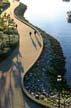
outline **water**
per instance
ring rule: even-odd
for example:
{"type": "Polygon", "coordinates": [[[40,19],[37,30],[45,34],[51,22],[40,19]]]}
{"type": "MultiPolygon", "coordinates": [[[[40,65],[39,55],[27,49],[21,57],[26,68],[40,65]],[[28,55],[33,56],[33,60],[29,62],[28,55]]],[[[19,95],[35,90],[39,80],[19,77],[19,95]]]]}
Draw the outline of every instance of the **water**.
{"type": "Polygon", "coordinates": [[[27,4],[28,8],[25,14],[26,20],[27,18],[30,22],[46,31],[47,32],[57,39],[60,43],[62,47],[64,55],[66,58],[66,69],[67,71],[65,76],[68,84],[71,88],[71,23],[68,23],[66,19],[66,12],[70,10],[71,10],[71,1],[69,2],[64,2],[61,0],[41,0],[43,1],[39,0],[19,0],[25,4],[27,4]]]}

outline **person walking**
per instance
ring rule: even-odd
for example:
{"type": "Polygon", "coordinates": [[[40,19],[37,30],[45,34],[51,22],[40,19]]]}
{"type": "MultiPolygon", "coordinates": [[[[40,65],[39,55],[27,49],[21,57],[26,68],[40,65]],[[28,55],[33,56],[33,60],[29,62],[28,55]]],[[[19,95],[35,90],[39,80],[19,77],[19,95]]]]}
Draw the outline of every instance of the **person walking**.
{"type": "Polygon", "coordinates": [[[35,29],[34,34],[36,36],[37,31],[35,29]]]}
{"type": "Polygon", "coordinates": [[[32,34],[32,32],[29,32],[30,37],[32,34]]]}

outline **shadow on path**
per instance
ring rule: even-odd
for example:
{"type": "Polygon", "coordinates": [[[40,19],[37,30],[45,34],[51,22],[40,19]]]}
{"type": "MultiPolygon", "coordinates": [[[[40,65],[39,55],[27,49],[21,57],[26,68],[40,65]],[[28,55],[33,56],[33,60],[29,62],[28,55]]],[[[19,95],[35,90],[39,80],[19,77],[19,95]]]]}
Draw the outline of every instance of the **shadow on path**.
{"type": "MultiPolygon", "coordinates": [[[[14,108],[13,98],[14,94],[12,84],[12,72],[10,70],[9,75],[9,82],[8,87],[6,91],[5,100],[5,108],[14,108]]],[[[7,83],[8,83],[8,82],[7,81],[7,83]]]]}
{"type": "Polygon", "coordinates": [[[5,71],[9,71],[10,67],[11,69],[12,63],[13,58],[15,58],[19,53],[19,46],[18,46],[7,59],[0,64],[0,71],[7,72],[5,71]]]}
{"type": "Polygon", "coordinates": [[[21,62],[19,57],[17,57],[17,61],[15,63],[13,62],[12,70],[15,83],[15,86],[16,88],[21,86],[21,73],[25,72],[24,71],[24,67],[22,66],[22,62],[21,62]]]}
{"type": "Polygon", "coordinates": [[[24,72],[24,69],[20,60],[21,56],[22,57],[20,52],[19,51],[19,47],[13,52],[15,53],[11,53],[13,54],[6,60],[5,61],[4,63],[0,64],[0,108],[14,108],[14,90],[16,89],[20,92],[22,91],[19,91],[18,86],[20,89],[21,85],[21,72],[24,72]],[[15,62],[13,61],[14,57],[16,61],[15,62]]]}
{"type": "Polygon", "coordinates": [[[4,100],[5,90],[6,78],[3,74],[0,74],[0,108],[4,108],[5,107],[4,100]]]}
{"type": "Polygon", "coordinates": [[[33,46],[37,49],[37,46],[35,42],[32,38],[30,34],[30,37],[32,41],[33,46]]]}
{"type": "Polygon", "coordinates": [[[35,37],[40,47],[42,47],[42,46],[36,34],[35,33],[35,37]]]}

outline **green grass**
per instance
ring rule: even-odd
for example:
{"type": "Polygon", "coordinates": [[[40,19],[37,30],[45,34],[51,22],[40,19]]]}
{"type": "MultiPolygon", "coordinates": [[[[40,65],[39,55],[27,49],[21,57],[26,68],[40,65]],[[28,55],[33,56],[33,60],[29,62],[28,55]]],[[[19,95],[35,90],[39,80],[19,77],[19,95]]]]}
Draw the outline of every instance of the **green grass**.
{"type": "Polygon", "coordinates": [[[0,9],[3,9],[3,11],[7,9],[10,5],[10,3],[8,2],[3,2],[1,3],[0,1],[0,9]]]}

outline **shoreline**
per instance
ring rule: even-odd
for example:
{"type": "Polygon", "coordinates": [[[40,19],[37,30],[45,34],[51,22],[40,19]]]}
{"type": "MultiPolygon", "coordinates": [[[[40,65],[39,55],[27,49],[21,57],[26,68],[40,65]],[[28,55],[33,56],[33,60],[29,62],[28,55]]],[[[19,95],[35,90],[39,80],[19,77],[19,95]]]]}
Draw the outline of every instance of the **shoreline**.
{"type": "MultiPolygon", "coordinates": [[[[28,23],[32,25],[31,26],[35,27],[37,30],[38,28],[38,30],[41,34],[41,36],[44,32],[44,34],[49,36],[51,39],[51,40],[55,40],[55,42],[57,42],[59,44],[61,52],[63,57],[64,65],[65,65],[65,57],[64,57],[62,49],[59,42],[57,41],[59,40],[57,40],[49,34],[45,32],[45,31],[40,28],[37,27],[32,24],[27,20],[25,18],[23,15],[25,12],[27,8],[27,6],[22,3],[20,3],[20,5],[15,9],[19,11],[21,10],[18,10],[18,8],[21,4],[22,8],[23,11],[20,13],[22,14],[14,13],[17,14],[19,17],[20,18],[24,20],[28,23]],[[24,8],[23,9],[23,7],[24,7],[24,8]]],[[[14,10],[14,12],[15,12],[15,11],[14,10]]],[[[43,52],[43,51],[42,50],[42,52],[43,52]]],[[[66,66],[64,66],[64,67],[65,67],[66,66]]]]}
{"type": "MultiPolygon", "coordinates": [[[[51,41],[56,41],[54,43],[56,42],[56,43],[58,43],[59,45],[56,44],[56,46],[55,46],[57,48],[58,47],[59,48],[59,51],[56,52],[58,54],[60,52],[60,54],[62,57],[61,58],[62,59],[61,62],[64,62],[62,63],[62,66],[64,68],[63,70],[64,70],[64,72],[63,73],[58,73],[58,74],[61,74],[62,76],[64,78],[64,74],[65,74],[65,58],[62,51],[62,49],[59,42],[54,38],[52,36],[49,35],[49,37],[51,41]]],[[[23,14],[21,14],[21,16],[20,15],[17,16],[23,20],[25,20],[26,22],[30,24],[29,21],[28,21],[24,18],[23,14]]],[[[44,35],[48,35],[48,34],[46,34],[46,32],[44,33],[44,31],[36,27],[42,35],[44,33],[44,35]],[[42,33],[41,32],[42,32],[42,33]]],[[[28,92],[26,91],[26,89],[23,89],[28,96],[29,98],[30,96],[29,96],[30,94],[28,94],[28,92]]],[[[25,12],[26,8],[23,11],[25,11],[21,13],[24,13],[25,12]]],[[[31,98],[33,98],[33,100],[36,100],[36,99],[34,99],[32,96],[31,98]]],[[[34,25],[31,24],[31,25],[35,27],[34,25]]],[[[32,70],[32,66],[30,70],[32,70]]],[[[24,85],[24,81],[22,86],[24,85]]],[[[29,71],[25,74],[26,75],[29,71]]],[[[59,68],[59,65],[58,65],[58,68],[59,68]]],[[[60,69],[59,69],[59,72],[60,72],[60,69]]],[[[64,81],[65,83],[67,82],[64,81]]],[[[42,51],[42,53],[44,52],[42,51]]],[[[54,47],[51,47],[54,48],[54,47]]],[[[57,76],[57,75],[54,75],[57,76]]],[[[17,7],[17,8],[19,8],[17,7]]],[[[56,50],[54,49],[54,50],[56,50]]],[[[33,66],[33,67],[35,67],[33,66]]],[[[66,86],[66,87],[68,87],[66,86]]],[[[20,6],[20,5],[19,5],[20,6]]],[[[22,6],[23,6],[23,5],[22,6]]],[[[53,45],[52,46],[53,46],[53,45]]],[[[41,55],[42,55],[42,54],[41,55]]],[[[38,61],[38,60],[37,60],[38,61]]],[[[61,64],[61,63],[60,64],[61,64]]],[[[35,65],[35,64],[34,64],[35,65]]],[[[61,66],[61,65],[60,65],[61,66]]],[[[24,76],[25,77],[25,76],[24,76]]],[[[63,79],[64,80],[64,79],[63,79]]],[[[24,88],[24,87],[23,87],[24,88]]],[[[40,102],[39,103],[40,103],[40,102]]]]}

